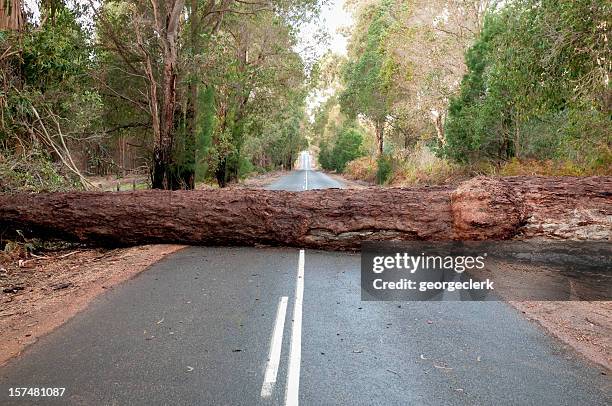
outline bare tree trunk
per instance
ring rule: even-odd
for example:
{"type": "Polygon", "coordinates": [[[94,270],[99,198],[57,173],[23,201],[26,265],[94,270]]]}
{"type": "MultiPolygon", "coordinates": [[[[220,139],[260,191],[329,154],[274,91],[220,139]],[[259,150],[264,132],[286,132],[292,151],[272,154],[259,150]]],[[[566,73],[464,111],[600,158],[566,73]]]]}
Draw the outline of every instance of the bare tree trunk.
{"type": "MultiPolygon", "coordinates": [[[[195,176],[197,161],[197,119],[198,113],[197,108],[198,86],[197,78],[194,71],[189,73],[189,82],[187,92],[186,115],[186,147],[185,152],[189,155],[186,160],[187,164],[185,168],[182,168],[180,181],[184,184],[186,189],[195,189],[195,176]]],[[[199,29],[198,0],[191,0],[189,20],[190,28],[190,48],[191,58],[195,57],[199,51],[199,37],[200,33],[199,29]]]]}
{"type": "Polygon", "coordinates": [[[23,26],[25,20],[24,16],[22,0],[0,0],[0,31],[20,31],[23,26]]]}
{"type": "Polygon", "coordinates": [[[439,145],[441,146],[445,146],[446,145],[446,141],[444,127],[444,117],[443,113],[441,113],[437,112],[437,113],[433,118],[434,124],[436,131],[439,145]]]}
{"type": "Polygon", "coordinates": [[[383,120],[377,120],[375,124],[375,128],[377,147],[377,153],[378,157],[382,156],[384,151],[384,137],[385,121],[383,120]]]}
{"type": "Polygon", "coordinates": [[[165,0],[165,14],[162,22],[158,15],[158,9],[154,7],[154,12],[158,30],[163,36],[163,54],[162,89],[159,136],[155,139],[153,155],[152,187],[156,189],[169,189],[172,182],[172,150],[175,133],[176,88],[178,57],[178,36],[180,19],[184,4],[184,0],[165,0]]]}

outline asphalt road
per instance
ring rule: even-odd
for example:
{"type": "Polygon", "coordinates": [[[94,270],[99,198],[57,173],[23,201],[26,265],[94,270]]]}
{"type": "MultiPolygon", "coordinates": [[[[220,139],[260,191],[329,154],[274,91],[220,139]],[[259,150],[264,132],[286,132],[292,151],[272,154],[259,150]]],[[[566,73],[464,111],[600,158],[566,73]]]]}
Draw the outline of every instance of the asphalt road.
{"type": "MultiPolygon", "coordinates": [[[[170,256],[133,279],[97,298],[90,307],[0,370],[0,404],[123,405],[404,405],[605,405],[612,403],[609,377],[555,341],[503,302],[360,302],[359,255],[293,249],[192,247],[170,256]],[[8,387],[66,387],[62,399],[8,398],[8,387]]],[[[270,187],[298,190],[308,182],[308,188],[340,186],[333,179],[309,169],[309,157],[301,158],[302,170],[293,172],[270,187]]]]}
{"type": "Polygon", "coordinates": [[[301,153],[296,170],[281,178],[267,187],[268,189],[275,190],[301,191],[306,190],[330,188],[341,188],[342,186],[339,182],[321,172],[310,170],[311,166],[311,156],[305,153],[301,153]]]}

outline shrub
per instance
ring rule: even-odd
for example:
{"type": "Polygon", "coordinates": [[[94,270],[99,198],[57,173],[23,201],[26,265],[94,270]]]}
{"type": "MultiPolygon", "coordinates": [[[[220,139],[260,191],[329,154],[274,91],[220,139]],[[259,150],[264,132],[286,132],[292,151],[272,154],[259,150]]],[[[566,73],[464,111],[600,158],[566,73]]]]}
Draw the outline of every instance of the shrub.
{"type": "Polygon", "coordinates": [[[381,155],[377,160],[376,183],[381,185],[386,183],[391,177],[393,170],[393,158],[389,155],[381,155]]]}
{"type": "Polygon", "coordinates": [[[6,152],[0,151],[0,192],[7,193],[20,191],[33,192],[47,192],[72,190],[80,188],[77,181],[68,175],[61,172],[58,166],[54,164],[46,154],[35,151],[25,156],[20,156],[12,155],[6,152]]]}
{"type": "Polygon", "coordinates": [[[376,180],[376,176],[378,168],[376,159],[368,156],[356,159],[347,163],[344,173],[345,176],[351,179],[364,181],[374,183],[376,180]]]}
{"type": "Polygon", "coordinates": [[[347,163],[361,156],[364,154],[362,146],[363,138],[361,131],[353,127],[345,127],[338,131],[336,138],[330,144],[326,141],[320,141],[319,162],[322,168],[326,170],[332,170],[341,173],[345,170],[347,163]]]}

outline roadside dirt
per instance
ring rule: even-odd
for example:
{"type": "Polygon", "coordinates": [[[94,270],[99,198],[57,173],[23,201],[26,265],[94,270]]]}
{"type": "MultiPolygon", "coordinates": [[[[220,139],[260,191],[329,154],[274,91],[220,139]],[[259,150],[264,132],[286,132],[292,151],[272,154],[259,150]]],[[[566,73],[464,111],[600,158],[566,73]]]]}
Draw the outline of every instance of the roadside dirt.
{"type": "Polygon", "coordinates": [[[178,245],[149,245],[137,247],[110,250],[92,249],[66,250],[50,252],[38,257],[21,258],[0,252],[0,366],[11,358],[20,354],[25,348],[64,323],[87,306],[98,295],[131,278],[166,256],[183,248],[178,245]]]}
{"type": "Polygon", "coordinates": [[[247,178],[240,182],[241,183],[231,185],[230,187],[241,188],[263,188],[274,182],[283,176],[288,174],[290,172],[278,170],[280,171],[273,171],[247,178]]]}
{"type": "Polygon", "coordinates": [[[561,302],[557,301],[545,302],[518,302],[510,301],[509,303],[531,320],[543,327],[547,332],[575,350],[583,356],[606,369],[608,374],[612,371],[612,302],[608,301],[590,302],[575,301],[561,302]]]}
{"type": "MultiPolygon", "coordinates": [[[[249,177],[236,183],[231,183],[227,185],[227,189],[262,189],[274,182],[281,177],[288,174],[288,172],[278,170],[249,177]]],[[[200,183],[196,184],[196,190],[210,190],[219,189],[219,187],[215,184],[200,183]]]]}
{"type": "Polygon", "coordinates": [[[120,186],[120,190],[132,190],[133,185],[136,185],[137,189],[148,188],[147,184],[149,181],[147,177],[143,175],[129,175],[118,179],[116,176],[104,176],[88,177],[88,180],[95,186],[101,190],[106,191],[115,191],[118,185],[120,186]]]}

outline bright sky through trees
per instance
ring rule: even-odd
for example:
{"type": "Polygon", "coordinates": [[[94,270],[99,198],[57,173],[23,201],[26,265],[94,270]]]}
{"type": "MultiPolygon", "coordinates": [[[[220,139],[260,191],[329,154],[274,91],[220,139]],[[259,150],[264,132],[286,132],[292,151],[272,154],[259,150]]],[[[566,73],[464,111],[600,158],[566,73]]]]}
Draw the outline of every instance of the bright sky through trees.
{"type": "Polygon", "coordinates": [[[337,31],[340,29],[352,25],[353,21],[351,14],[344,9],[344,0],[332,0],[332,2],[322,10],[322,22],[331,36],[329,47],[332,52],[345,55],[347,50],[347,38],[337,31]]]}

